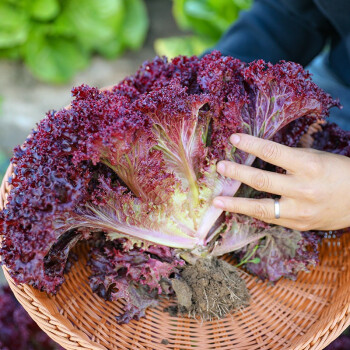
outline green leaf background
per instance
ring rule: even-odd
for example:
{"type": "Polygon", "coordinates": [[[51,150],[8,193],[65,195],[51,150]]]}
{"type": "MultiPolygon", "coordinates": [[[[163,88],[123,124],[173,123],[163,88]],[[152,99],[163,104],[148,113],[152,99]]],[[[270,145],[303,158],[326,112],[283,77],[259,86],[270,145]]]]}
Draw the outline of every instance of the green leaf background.
{"type": "Polygon", "coordinates": [[[107,58],[111,59],[120,55],[127,49],[137,50],[142,46],[147,32],[149,23],[146,8],[143,0],[4,0],[0,0],[0,58],[13,59],[22,59],[35,77],[40,80],[51,83],[63,83],[69,81],[78,71],[87,67],[93,54],[97,53],[107,58]]]}
{"type": "Polygon", "coordinates": [[[182,36],[166,38],[161,38],[156,40],[154,46],[157,54],[172,57],[183,54],[190,55],[199,55],[206,49],[214,45],[220,38],[224,32],[238,17],[240,11],[249,8],[253,0],[173,0],[173,14],[178,25],[182,30],[194,33],[192,36],[182,36]]]}
{"type": "MultiPolygon", "coordinates": [[[[39,80],[50,83],[64,83],[72,79],[76,73],[88,66],[94,54],[98,54],[108,59],[114,59],[120,55],[126,50],[139,50],[144,42],[148,31],[149,23],[145,0],[0,0],[0,59],[23,60],[30,71],[39,80]]],[[[198,55],[216,43],[224,32],[237,18],[241,10],[249,8],[253,0],[173,0],[173,14],[180,29],[184,31],[186,35],[154,40],[154,47],[157,54],[172,57],[179,55],[198,55]]]]}

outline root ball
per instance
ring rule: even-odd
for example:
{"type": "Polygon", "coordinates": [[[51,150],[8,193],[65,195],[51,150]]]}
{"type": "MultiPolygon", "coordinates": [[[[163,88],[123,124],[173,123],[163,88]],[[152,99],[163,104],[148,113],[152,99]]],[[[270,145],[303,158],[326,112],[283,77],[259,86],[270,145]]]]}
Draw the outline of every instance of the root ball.
{"type": "Polygon", "coordinates": [[[181,272],[181,278],[172,280],[172,285],[177,297],[178,303],[178,311],[183,314],[186,313],[191,317],[197,318],[198,317],[205,321],[224,317],[233,310],[240,309],[249,303],[250,296],[244,281],[239,275],[236,268],[223,260],[214,258],[210,259],[200,259],[193,265],[186,265],[181,272]]]}

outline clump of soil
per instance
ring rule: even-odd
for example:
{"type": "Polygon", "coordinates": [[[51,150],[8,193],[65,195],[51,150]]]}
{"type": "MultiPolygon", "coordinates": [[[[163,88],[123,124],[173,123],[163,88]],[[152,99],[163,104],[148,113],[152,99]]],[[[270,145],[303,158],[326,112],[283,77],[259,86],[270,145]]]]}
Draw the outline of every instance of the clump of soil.
{"type": "MultiPolygon", "coordinates": [[[[222,318],[235,309],[239,309],[245,306],[249,303],[250,296],[244,281],[239,275],[236,268],[223,260],[214,258],[210,259],[200,259],[193,265],[186,265],[181,272],[181,277],[177,279],[172,279],[172,286],[176,294],[178,304],[177,311],[190,317],[196,318],[199,317],[203,320],[211,320],[214,318],[222,318]]],[[[175,310],[168,310],[173,312],[175,310]]]]}

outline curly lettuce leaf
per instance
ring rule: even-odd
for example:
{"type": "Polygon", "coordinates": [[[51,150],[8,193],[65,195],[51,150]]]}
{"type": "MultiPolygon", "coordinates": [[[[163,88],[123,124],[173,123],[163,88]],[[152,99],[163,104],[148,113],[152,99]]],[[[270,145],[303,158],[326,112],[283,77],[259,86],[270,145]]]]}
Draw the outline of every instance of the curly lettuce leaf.
{"type": "Polygon", "coordinates": [[[200,256],[209,254],[216,239],[220,239],[222,251],[234,249],[249,241],[229,233],[229,224],[225,228],[223,213],[211,205],[212,199],[218,194],[235,195],[241,183],[223,177],[216,172],[216,162],[225,159],[251,165],[254,158],[234,149],[229,142],[229,136],[236,132],[245,132],[261,137],[270,138],[287,123],[295,119],[322,119],[337,102],[315,85],[298,64],[283,62],[273,66],[260,61],[246,64],[236,59],[221,56],[220,52],[214,52],[201,59],[194,57],[178,57],[169,62],[164,58],[157,58],[142,65],[135,75],[128,77],[107,92],[83,85],[72,90],[74,98],[70,108],[48,113],[22,147],[17,147],[12,161],[16,166],[7,206],[1,214],[0,223],[4,238],[0,252],[13,278],[20,283],[29,283],[40,289],[55,293],[64,280],[64,268],[70,248],[79,240],[89,238],[93,232],[104,232],[110,240],[128,238],[143,244],[163,245],[189,251],[200,256]]]}
{"type": "Polygon", "coordinates": [[[254,253],[250,255],[251,259],[259,258],[258,263],[246,263],[247,270],[262,279],[275,282],[282,277],[286,277],[291,279],[295,279],[299,271],[309,271],[311,267],[315,266],[318,262],[318,245],[320,238],[315,234],[308,232],[301,232],[284,228],[280,226],[276,226],[266,230],[266,237],[261,240],[256,241],[248,245],[239,251],[239,256],[242,258],[248,254],[254,249],[254,253]],[[257,250],[255,247],[258,245],[257,250]]]}
{"type": "Polygon", "coordinates": [[[146,309],[150,306],[157,306],[157,296],[163,293],[172,293],[169,280],[170,276],[179,272],[178,268],[184,264],[184,261],[176,257],[175,251],[167,247],[151,245],[138,247],[125,239],[117,239],[112,242],[108,241],[95,248],[90,251],[88,264],[91,266],[92,274],[89,279],[92,290],[106,300],[117,300],[121,298],[125,299],[126,303],[126,307],[122,315],[117,316],[117,322],[126,323],[133,319],[138,319],[144,315],[146,309]]]}

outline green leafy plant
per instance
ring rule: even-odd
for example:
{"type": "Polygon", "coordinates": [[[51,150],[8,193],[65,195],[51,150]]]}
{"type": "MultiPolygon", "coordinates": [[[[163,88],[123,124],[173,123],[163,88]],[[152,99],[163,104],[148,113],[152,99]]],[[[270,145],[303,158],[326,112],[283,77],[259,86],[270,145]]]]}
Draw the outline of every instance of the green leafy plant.
{"type": "MultiPolygon", "coordinates": [[[[5,152],[3,152],[0,148],[0,185],[2,180],[2,179],[8,165],[8,158],[10,158],[6,156],[5,152]]],[[[3,100],[3,96],[0,95],[0,119],[2,116],[2,110],[3,100]]]]}
{"type": "Polygon", "coordinates": [[[35,77],[45,82],[60,83],[70,80],[78,70],[85,68],[89,63],[92,54],[97,53],[107,58],[114,58],[121,54],[125,49],[136,49],[140,48],[146,36],[148,25],[148,19],[146,10],[143,0],[2,0],[0,4],[0,58],[15,59],[22,59],[35,77]]]}
{"type": "Polygon", "coordinates": [[[261,259],[257,257],[253,258],[252,258],[255,253],[259,247],[259,246],[257,243],[251,251],[247,251],[245,255],[242,257],[240,261],[236,266],[237,267],[244,265],[248,263],[251,263],[256,264],[260,263],[261,259]]]}
{"type": "Polygon", "coordinates": [[[213,45],[218,41],[225,30],[237,19],[239,12],[243,9],[249,8],[251,4],[252,0],[173,0],[173,14],[178,25],[182,30],[193,32],[195,35],[188,35],[157,39],[154,44],[157,54],[172,57],[179,55],[199,55],[206,49],[213,45]]]}
{"type": "Polygon", "coordinates": [[[9,162],[9,158],[4,152],[0,150],[0,184],[2,180],[9,162]]]}

